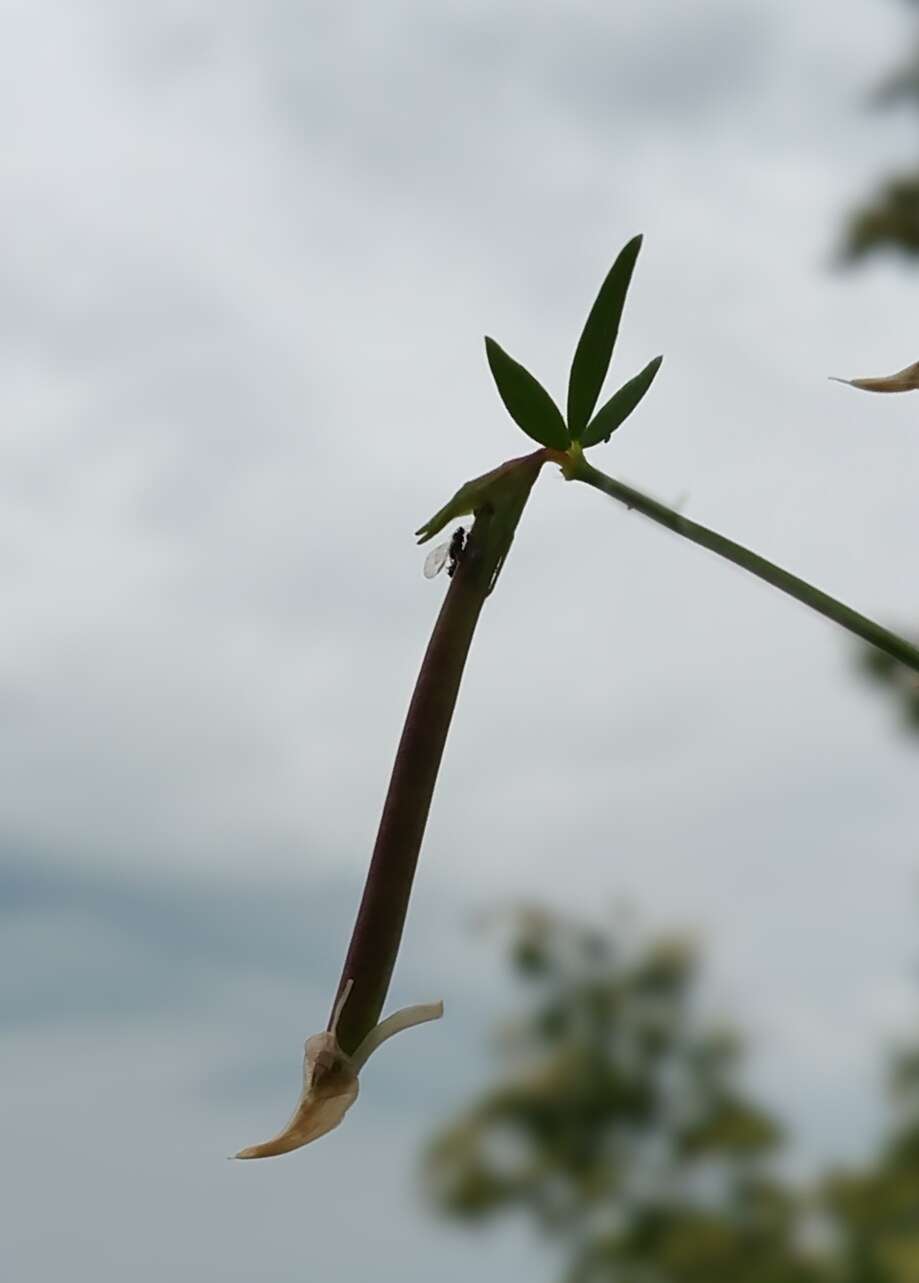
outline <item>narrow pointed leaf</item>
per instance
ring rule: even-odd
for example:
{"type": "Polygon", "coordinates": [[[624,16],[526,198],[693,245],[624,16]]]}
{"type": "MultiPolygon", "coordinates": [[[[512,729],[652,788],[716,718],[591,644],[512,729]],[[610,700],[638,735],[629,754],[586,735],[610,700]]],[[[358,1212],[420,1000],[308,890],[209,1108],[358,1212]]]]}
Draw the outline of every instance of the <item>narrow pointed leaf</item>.
{"type": "Polygon", "coordinates": [[[547,391],[526,369],[507,354],[493,339],[486,337],[485,341],[488,362],[501,398],[512,418],[527,435],[542,445],[565,451],[570,443],[562,415],[547,391]]]}
{"type": "Polygon", "coordinates": [[[593,413],[608,370],[620,323],[626,295],[642,240],[640,235],[629,241],[618,256],[602,285],[588,317],[574,355],[569,380],[567,408],[569,429],[573,441],[580,438],[593,413]]]}
{"type": "Polygon", "coordinates": [[[663,356],[657,356],[636,376],[627,382],[610,398],[596,415],[583,433],[581,443],[584,448],[597,444],[601,440],[607,441],[612,433],[631,414],[648,390],[663,360],[663,356]]]}

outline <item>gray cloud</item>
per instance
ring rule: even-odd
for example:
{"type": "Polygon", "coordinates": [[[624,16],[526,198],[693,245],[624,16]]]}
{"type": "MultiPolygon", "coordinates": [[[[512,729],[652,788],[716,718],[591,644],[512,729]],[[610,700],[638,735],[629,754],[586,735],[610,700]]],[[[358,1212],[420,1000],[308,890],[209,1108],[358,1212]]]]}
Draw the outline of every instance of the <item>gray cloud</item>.
{"type": "MultiPolygon", "coordinates": [[[[0,158],[6,236],[0,262],[0,581],[0,828],[8,841],[1,879],[6,1134],[22,1178],[17,1256],[51,1272],[81,1243],[84,1277],[253,1274],[255,1248],[220,1232],[254,1221],[280,1276],[303,1273],[275,1208],[300,1219],[303,1187],[284,1166],[241,1196],[214,1182],[212,1155],[287,1108],[309,1012],[324,1014],[366,863],[400,723],[440,590],[423,582],[411,532],[462,481],[522,447],[490,388],[480,346],[486,327],[560,391],[577,329],[616,247],[639,228],[648,234],[615,361],[619,376],[666,352],[659,385],[600,463],[747,541],[867,611],[908,617],[913,599],[915,412],[908,399],[880,406],[825,384],[824,374],[907,364],[914,284],[891,267],[838,281],[819,271],[851,191],[906,144],[908,130],[857,114],[858,93],[893,50],[899,19],[868,0],[837,7],[635,4],[323,6],[180,3],[152,7],[87,3],[21,8],[1,59],[0,105],[16,136],[0,158]],[[53,1172],[33,1154],[29,1120],[66,1055],[65,1127],[53,1172]],[[131,1120],[133,1074],[151,1102],[140,1125],[147,1166],[116,1149],[131,1120]],[[138,1261],[155,1197],[169,1234],[161,1259],[138,1261]],[[106,1266],[96,1200],[113,1206],[106,1266]],[[45,1237],[48,1206],[63,1218],[58,1246],[45,1237]],[[192,1137],[177,1174],[175,1129],[192,1137]]],[[[385,1154],[409,1151],[428,1123],[446,1060],[457,1097],[475,1084],[497,966],[455,930],[465,908],[521,892],[574,908],[629,895],[662,924],[687,921],[708,932],[714,988],[761,1033],[761,1080],[818,1156],[837,1144],[825,1101],[847,1117],[847,1145],[865,1145],[876,1117],[865,1095],[881,1037],[908,1021],[916,764],[890,732],[888,711],[851,680],[848,648],[828,625],[608,503],[545,475],[475,644],[434,810],[393,1003],[447,996],[457,1023],[381,1064],[356,1121],[310,1186],[318,1262],[360,1279],[404,1208],[385,1154]],[[339,1189],[350,1221],[374,1202],[365,1249],[341,1263],[339,1189]],[[397,1138],[414,1100],[426,1108],[397,1138]]]]}
{"type": "Polygon", "coordinates": [[[241,978],[276,978],[306,984],[338,946],[343,953],[342,925],[348,919],[352,889],[337,882],[317,880],[285,886],[207,884],[199,877],[156,878],[147,873],[113,876],[36,857],[0,860],[0,921],[3,925],[0,965],[0,1022],[7,1025],[77,1023],[88,1020],[144,1019],[170,1011],[200,1010],[241,978]]]}

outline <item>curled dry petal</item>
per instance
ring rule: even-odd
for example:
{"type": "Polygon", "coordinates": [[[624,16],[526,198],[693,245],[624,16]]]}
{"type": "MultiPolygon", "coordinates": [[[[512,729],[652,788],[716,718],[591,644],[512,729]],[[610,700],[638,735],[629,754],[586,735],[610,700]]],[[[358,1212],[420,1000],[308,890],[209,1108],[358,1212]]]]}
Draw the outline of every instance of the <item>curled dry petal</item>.
{"type": "Polygon", "coordinates": [[[838,381],[862,390],[876,392],[903,392],[919,389],[919,361],[890,376],[873,378],[844,379],[831,376],[832,381],[838,381]]]}
{"type": "Polygon", "coordinates": [[[443,1014],[443,1002],[439,1001],[435,1003],[414,1005],[397,1011],[378,1024],[363,1040],[352,1057],[352,1063],[357,1071],[361,1070],[371,1054],[385,1041],[398,1032],[416,1025],[441,1018],[443,1014]]]}
{"type": "Polygon", "coordinates": [[[240,1159],[253,1159],[280,1155],[301,1147],[334,1129],[357,1098],[359,1089],[358,1073],[372,1053],[386,1040],[401,1030],[438,1018],[443,1014],[443,1002],[412,1006],[392,1014],[375,1027],[350,1058],[339,1046],[336,1034],[338,1020],[352,986],[350,979],[345,986],[334,1013],[330,1030],[310,1037],[305,1044],[303,1086],[299,1102],[288,1124],[277,1136],[263,1143],[245,1148],[234,1156],[240,1159]]]}
{"type": "Polygon", "coordinates": [[[359,1087],[357,1073],[350,1060],[338,1046],[334,1032],[325,1032],[310,1037],[305,1044],[303,1086],[299,1102],[286,1127],[269,1141],[243,1149],[235,1156],[241,1160],[274,1156],[292,1151],[325,1134],[339,1125],[347,1111],[357,1098],[359,1087]]]}

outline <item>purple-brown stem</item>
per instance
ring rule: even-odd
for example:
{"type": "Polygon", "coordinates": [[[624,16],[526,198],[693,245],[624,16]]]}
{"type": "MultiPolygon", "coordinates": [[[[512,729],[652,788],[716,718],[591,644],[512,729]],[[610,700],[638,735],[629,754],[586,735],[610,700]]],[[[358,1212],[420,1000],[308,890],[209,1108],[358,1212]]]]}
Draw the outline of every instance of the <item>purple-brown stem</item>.
{"type": "MultiPolygon", "coordinates": [[[[351,1055],[379,1020],[400,943],[415,870],[440,763],[473,634],[496,568],[508,548],[502,540],[488,537],[495,515],[488,505],[477,512],[466,546],[445,598],[423,660],[400,741],[360,907],[335,999],[349,978],[354,984],[339,1018],[336,1034],[340,1048],[351,1055]]],[[[531,486],[545,457],[541,451],[518,461],[531,486]]]]}

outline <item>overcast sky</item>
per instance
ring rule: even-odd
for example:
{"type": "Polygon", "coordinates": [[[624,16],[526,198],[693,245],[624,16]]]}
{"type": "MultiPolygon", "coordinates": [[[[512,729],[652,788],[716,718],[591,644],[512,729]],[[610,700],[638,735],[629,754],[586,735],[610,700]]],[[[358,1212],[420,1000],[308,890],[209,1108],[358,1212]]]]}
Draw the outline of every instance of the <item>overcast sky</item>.
{"type": "Polygon", "coordinates": [[[646,234],[613,367],[619,382],[663,351],[654,392],[594,461],[740,540],[894,627],[916,622],[918,402],[856,393],[826,378],[887,373],[915,360],[916,273],[895,260],[843,275],[829,269],[844,211],[884,174],[913,160],[915,119],[864,111],[866,93],[906,46],[908,11],[891,0],[694,0],[519,0],[314,4],[301,0],[6,0],[0,49],[0,204],[0,571],[5,595],[0,644],[0,993],[3,1258],[17,1280],[304,1279],[323,1269],[338,1283],[399,1274],[402,1279],[551,1278],[552,1261],[522,1233],[466,1238],[415,1209],[419,1141],[484,1080],[486,1031],[512,1000],[498,955],[466,930],[470,911],[522,894],[576,912],[630,900],[650,926],[695,928],[706,942],[708,1002],[751,1033],[751,1081],[796,1133],[802,1165],[862,1152],[877,1135],[882,1051],[919,1014],[919,844],[916,837],[916,748],[898,732],[894,711],[853,676],[853,646],[825,620],[595,494],[543,473],[475,642],[430,822],[391,1005],[445,997],[448,1017],[381,1052],[343,1129],[314,1148],[272,1164],[226,1164],[225,1155],[276,1132],[295,1101],[303,1037],[322,1028],[341,965],[411,684],[445,585],[425,581],[411,533],[466,479],[527,448],[490,386],[481,337],[490,332],[561,397],[577,332],[612,257],[637,230],[646,234]]]}

